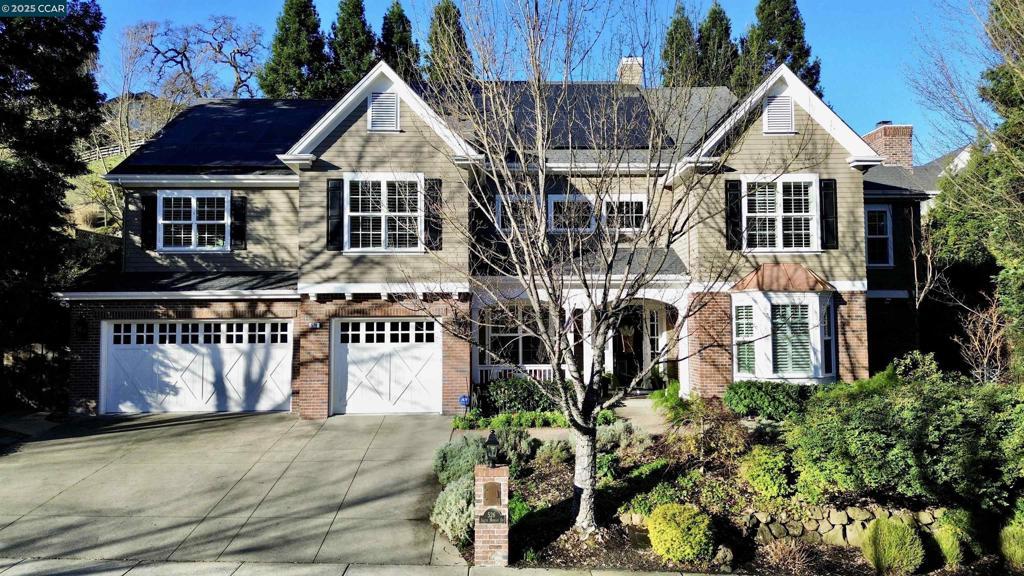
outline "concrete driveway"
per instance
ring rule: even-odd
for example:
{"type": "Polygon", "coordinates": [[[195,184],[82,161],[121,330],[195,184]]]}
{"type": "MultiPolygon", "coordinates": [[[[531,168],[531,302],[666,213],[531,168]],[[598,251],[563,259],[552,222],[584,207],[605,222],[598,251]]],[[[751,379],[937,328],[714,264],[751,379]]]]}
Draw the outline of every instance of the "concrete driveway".
{"type": "Polygon", "coordinates": [[[48,437],[22,445],[17,453],[0,456],[0,558],[74,558],[96,560],[154,560],[387,564],[461,564],[427,519],[438,489],[430,468],[433,451],[451,437],[450,419],[438,416],[337,416],[322,422],[303,421],[289,414],[154,416],[115,420],[93,420],[54,429],[48,437]]]}

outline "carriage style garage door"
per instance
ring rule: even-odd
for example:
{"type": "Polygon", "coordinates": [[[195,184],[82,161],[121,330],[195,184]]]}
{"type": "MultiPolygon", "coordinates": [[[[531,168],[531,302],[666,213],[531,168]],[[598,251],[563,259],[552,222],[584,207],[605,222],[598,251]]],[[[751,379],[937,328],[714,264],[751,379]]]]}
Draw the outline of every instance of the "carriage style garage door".
{"type": "Polygon", "coordinates": [[[259,320],[159,322],[104,322],[103,327],[103,359],[100,407],[102,413],[278,411],[290,409],[292,343],[290,322],[259,320]]]}
{"type": "Polygon", "coordinates": [[[440,413],[442,408],[442,367],[441,336],[435,321],[420,319],[388,319],[346,320],[335,319],[332,323],[331,337],[332,413],[440,413]]]}

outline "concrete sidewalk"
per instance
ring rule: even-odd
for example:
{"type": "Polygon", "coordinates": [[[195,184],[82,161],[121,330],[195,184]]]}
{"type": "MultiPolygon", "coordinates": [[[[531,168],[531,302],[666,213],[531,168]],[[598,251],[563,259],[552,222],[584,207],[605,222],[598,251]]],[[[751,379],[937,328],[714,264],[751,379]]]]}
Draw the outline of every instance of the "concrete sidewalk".
{"type": "MultiPolygon", "coordinates": [[[[680,572],[636,572],[609,570],[564,570],[531,568],[525,569],[473,567],[402,565],[321,564],[258,563],[252,562],[179,562],[100,561],[67,559],[20,560],[0,558],[0,576],[50,575],[131,576],[184,576],[188,575],[209,576],[625,576],[629,575],[664,576],[680,576],[680,572]]],[[[682,573],[682,576],[702,576],[694,573],[682,573]]]]}

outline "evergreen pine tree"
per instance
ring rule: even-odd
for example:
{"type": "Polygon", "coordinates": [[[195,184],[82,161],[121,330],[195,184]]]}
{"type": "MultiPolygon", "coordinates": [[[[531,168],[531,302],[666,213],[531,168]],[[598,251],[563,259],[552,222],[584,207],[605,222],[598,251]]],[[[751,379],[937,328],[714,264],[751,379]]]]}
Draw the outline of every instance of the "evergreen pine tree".
{"type": "Polygon", "coordinates": [[[739,40],[739,54],[735,65],[730,75],[729,85],[736,96],[742,98],[756,86],[770,70],[767,68],[764,41],[760,28],[756,24],[752,24],[748,29],[746,35],[739,40]]]}
{"type": "Polygon", "coordinates": [[[282,12],[277,21],[277,26],[271,46],[271,54],[265,65],[256,75],[261,89],[268,98],[309,98],[326,97],[321,90],[321,79],[326,70],[327,58],[325,51],[325,40],[320,29],[320,19],[312,0],[285,0],[282,12]]]}
{"type": "Polygon", "coordinates": [[[446,66],[451,74],[450,78],[467,78],[473,74],[473,65],[461,19],[461,12],[452,0],[441,0],[434,8],[428,35],[429,52],[427,56],[427,72],[430,82],[439,83],[446,75],[444,71],[446,66]]]}
{"type": "Polygon", "coordinates": [[[743,46],[741,57],[744,62],[740,65],[747,71],[734,76],[733,90],[738,94],[746,94],[766,75],[782,64],[786,65],[818,96],[823,95],[820,86],[820,60],[816,58],[812,59],[811,50],[805,39],[804,22],[795,0],[760,0],[756,9],[757,21],[743,46]],[[759,67],[763,70],[755,80],[750,74],[759,67]],[[750,37],[756,29],[757,38],[750,37]]]}
{"type": "Polygon", "coordinates": [[[673,17],[668,28],[662,53],[662,67],[663,85],[668,86],[683,86],[692,85],[696,79],[697,57],[697,50],[692,23],[686,12],[682,3],[677,3],[673,17]]]}
{"type": "Polygon", "coordinates": [[[340,0],[337,20],[332,26],[328,44],[330,56],[326,84],[332,97],[341,97],[366,75],[378,60],[376,50],[377,40],[366,20],[363,0],[340,0]]]}
{"type": "Polygon", "coordinates": [[[414,41],[411,23],[399,1],[394,0],[384,17],[380,42],[378,50],[380,58],[387,63],[407,82],[412,82],[421,78],[419,45],[414,41]]]}
{"type": "Polygon", "coordinates": [[[737,63],[738,51],[736,44],[732,39],[731,23],[728,16],[717,0],[715,0],[699,28],[697,35],[697,50],[698,84],[706,86],[729,86],[732,72],[737,63]]]}

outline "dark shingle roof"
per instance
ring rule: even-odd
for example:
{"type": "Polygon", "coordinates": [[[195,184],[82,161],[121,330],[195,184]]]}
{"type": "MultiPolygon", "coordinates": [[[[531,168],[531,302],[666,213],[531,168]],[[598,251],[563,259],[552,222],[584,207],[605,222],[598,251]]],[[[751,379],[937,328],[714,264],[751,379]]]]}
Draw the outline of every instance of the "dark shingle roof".
{"type": "Polygon", "coordinates": [[[866,171],[864,177],[864,187],[865,193],[883,194],[890,196],[917,196],[938,190],[938,181],[943,172],[964,149],[956,149],[927,163],[909,168],[898,166],[887,166],[883,165],[875,166],[866,171]]]}
{"type": "Polygon", "coordinates": [[[150,141],[109,172],[114,175],[143,173],[176,174],[253,174],[292,173],[289,169],[277,159],[276,155],[286,152],[308,129],[332,107],[335,102],[324,100],[226,99],[203,102],[184,110],[150,141]]]}
{"type": "Polygon", "coordinates": [[[191,271],[187,272],[133,272],[113,273],[105,272],[86,275],[66,292],[157,292],[190,291],[255,290],[297,290],[298,273],[293,271],[249,272],[228,272],[191,271]]]}

